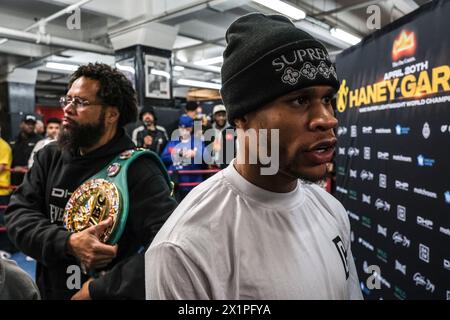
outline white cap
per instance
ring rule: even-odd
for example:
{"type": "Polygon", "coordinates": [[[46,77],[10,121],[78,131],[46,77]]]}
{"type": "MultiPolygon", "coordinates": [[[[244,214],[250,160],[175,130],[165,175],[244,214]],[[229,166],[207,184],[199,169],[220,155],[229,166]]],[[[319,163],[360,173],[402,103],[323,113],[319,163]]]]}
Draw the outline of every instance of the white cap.
{"type": "Polygon", "coordinates": [[[224,105],[220,104],[215,106],[214,105],[213,111],[213,115],[217,113],[218,112],[222,112],[220,111],[226,112],[226,109],[224,105]]]}

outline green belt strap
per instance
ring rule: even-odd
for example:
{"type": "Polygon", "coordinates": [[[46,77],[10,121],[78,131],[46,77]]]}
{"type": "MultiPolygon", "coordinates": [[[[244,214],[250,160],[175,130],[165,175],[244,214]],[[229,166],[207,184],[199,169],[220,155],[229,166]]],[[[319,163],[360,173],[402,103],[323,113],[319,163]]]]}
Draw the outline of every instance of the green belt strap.
{"type": "Polygon", "coordinates": [[[129,207],[129,196],[127,178],[127,171],[131,164],[137,159],[144,156],[150,158],[159,168],[163,174],[163,176],[167,183],[172,195],[173,189],[173,184],[170,179],[169,175],[163,163],[157,154],[153,151],[140,149],[135,149],[131,150],[128,150],[120,154],[99,172],[87,180],[98,179],[104,179],[114,184],[119,191],[121,207],[122,207],[122,212],[118,215],[120,218],[115,229],[111,234],[107,242],[109,244],[116,244],[119,240],[124,231],[128,215],[129,207]],[[115,175],[107,174],[111,166],[120,166],[118,171],[115,175]],[[124,156],[127,152],[129,155],[124,156]]]}

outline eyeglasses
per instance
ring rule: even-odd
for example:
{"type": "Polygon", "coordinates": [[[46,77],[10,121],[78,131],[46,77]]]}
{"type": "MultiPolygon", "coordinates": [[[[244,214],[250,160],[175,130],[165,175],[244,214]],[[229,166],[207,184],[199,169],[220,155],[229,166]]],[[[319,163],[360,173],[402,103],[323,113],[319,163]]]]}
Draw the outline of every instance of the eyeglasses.
{"type": "Polygon", "coordinates": [[[64,96],[60,98],[60,105],[63,109],[64,108],[68,105],[71,104],[77,109],[83,108],[91,104],[90,103],[90,102],[86,100],[84,100],[78,97],[72,97],[64,96]]]}

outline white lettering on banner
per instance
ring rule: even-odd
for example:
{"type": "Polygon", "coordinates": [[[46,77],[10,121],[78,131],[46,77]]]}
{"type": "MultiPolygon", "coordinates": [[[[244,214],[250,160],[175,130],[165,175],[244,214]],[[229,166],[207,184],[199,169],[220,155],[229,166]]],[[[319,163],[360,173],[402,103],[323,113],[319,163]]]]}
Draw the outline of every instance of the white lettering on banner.
{"type": "Polygon", "coordinates": [[[419,244],[419,259],[425,262],[429,263],[430,259],[430,249],[429,247],[422,244],[419,244]]]}
{"type": "Polygon", "coordinates": [[[420,216],[417,216],[417,224],[422,226],[431,230],[433,229],[433,221],[424,218],[420,216]]]}
{"type": "Polygon", "coordinates": [[[435,285],[428,279],[424,276],[419,273],[415,273],[413,277],[414,283],[415,281],[416,286],[424,286],[427,291],[429,291],[434,292],[435,288],[435,285]]]}
{"type": "Polygon", "coordinates": [[[371,251],[374,251],[374,246],[370,244],[370,243],[363,239],[359,237],[358,239],[358,243],[359,243],[363,246],[371,251]]]}
{"type": "Polygon", "coordinates": [[[344,194],[346,194],[349,192],[347,190],[338,186],[337,188],[336,186],[336,191],[344,194]]]}
{"type": "Polygon", "coordinates": [[[377,233],[383,235],[385,237],[387,237],[387,227],[382,227],[382,226],[378,224],[377,227],[377,233]]]}
{"type": "Polygon", "coordinates": [[[414,188],[414,193],[415,193],[432,198],[438,199],[437,198],[437,194],[434,192],[428,191],[422,188],[414,188]]]}
{"type": "Polygon", "coordinates": [[[350,217],[355,220],[358,221],[360,220],[359,214],[358,216],[357,214],[350,212],[348,209],[347,212],[349,216],[350,217]]]}
{"type": "Polygon", "coordinates": [[[377,128],[376,130],[375,128],[375,133],[378,134],[391,134],[392,132],[393,131],[389,128],[377,128]]]}
{"type": "Polygon", "coordinates": [[[448,228],[440,227],[439,230],[440,232],[448,236],[450,236],[450,229],[448,228]]]}
{"type": "Polygon", "coordinates": [[[411,163],[412,162],[412,158],[410,157],[405,156],[401,155],[393,155],[392,158],[393,160],[398,161],[407,162],[411,163]]]}
{"type": "Polygon", "coordinates": [[[406,274],[406,265],[402,264],[397,260],[395,260],[395,270],[397,270],[404,274],[405,276],[406,274]]]}

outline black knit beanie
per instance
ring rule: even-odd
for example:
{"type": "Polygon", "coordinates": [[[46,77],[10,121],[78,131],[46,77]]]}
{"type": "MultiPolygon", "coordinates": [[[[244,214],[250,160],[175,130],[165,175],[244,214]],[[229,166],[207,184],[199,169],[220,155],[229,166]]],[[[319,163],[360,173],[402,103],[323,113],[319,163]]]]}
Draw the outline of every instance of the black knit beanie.
{"type": "Polygon", "coordinates": [[[330,60],[325,46],[309,34],[299,29],[286,17],[279,15],[266,15],[258,13],[251,13],[239,18],[231,24],[226,33],[227,46],[223,54],[224,60],[221,71],[222,81],[221,93],[223,102],[227,109],[228,118],[230,123],[235,119],[261,107],[279,97],[302,88],[318,85],[330,85],[338,90],[339,84],[335,69],[330,60]]]}

